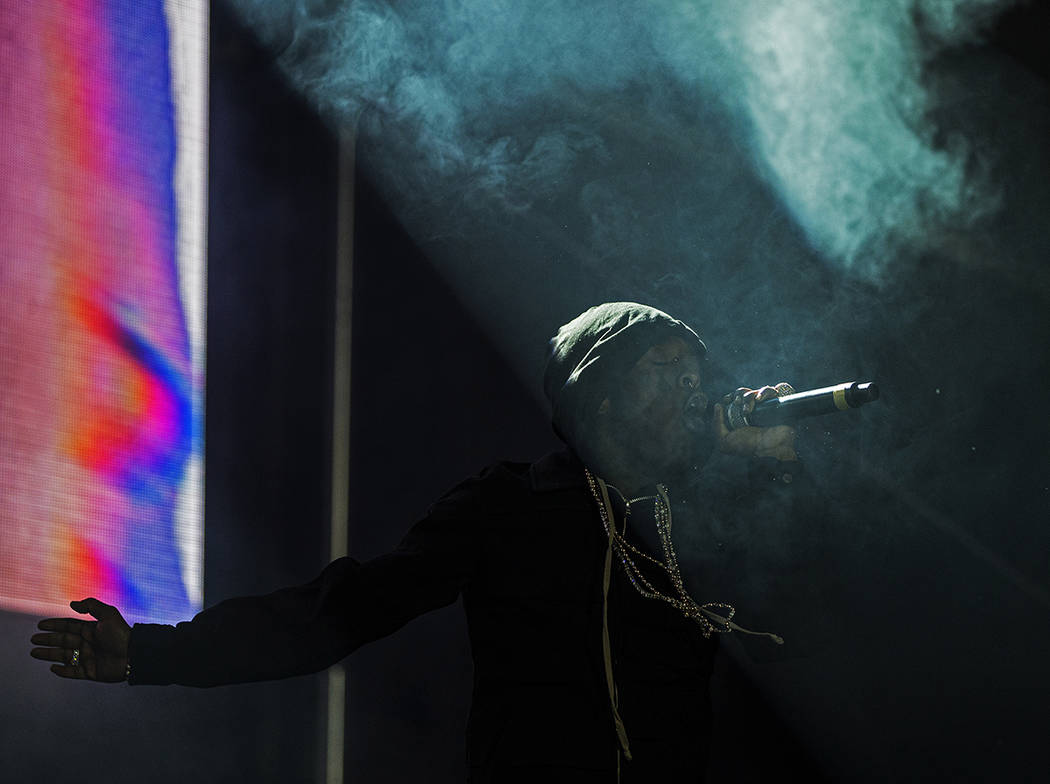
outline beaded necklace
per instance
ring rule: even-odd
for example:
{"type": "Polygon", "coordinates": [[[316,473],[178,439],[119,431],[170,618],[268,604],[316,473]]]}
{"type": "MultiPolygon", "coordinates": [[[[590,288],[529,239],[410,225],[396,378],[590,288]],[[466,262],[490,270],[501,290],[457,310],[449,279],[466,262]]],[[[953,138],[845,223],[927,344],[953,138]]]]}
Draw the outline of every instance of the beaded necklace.
{"type": "Polygon", "coordinates": [[[700,605],[690,597],[685,589],[671,537],[671,513],[667,487],[661,484],[657,484],[657,495],[629,500],[621,496],[625,502],[624,530],[632,501],[654,499],[656,525],[665,560],[661,562],[631,545],[616,527],[616,522],[606,483],[585,468],[587,483],[598,507],[600,517],[608,539],[603,572],[603,610],[602,614],[604,667],[617,742],[617,782],[620,781],[621,757],[631,761],[632,755],[625,726],[619,711],[619,695],[614,676],[608,618],[609,598],[613,556],[619,559],[629,580],[643,597],[661,600],[670,604],[699,625],[706,639],[714,632],[740,631],[744,633],[768,636],[778,644],[783,644],[783,639],[776,634],[751,632],[734,623],[735,608],[725,603],[707,603],[700,605]],[[648,561],[667,573],[678,596],[668,596],[654,587],[632,558],[632,554],[648,561]],[[716,610],[728,610],[727,616],[719,615],[716,610]]]}
{"type": "MultiPolygon", "coordinates": [[[[666,485],[657,484],[657,495],[632,500],[654,500],[654,513],[656,526],[665,561],[657,560],[630,544],[615,524],[615,518],[608,495],[608,485],[600,478],[594,476],[589,469],[585,469],[588,485],[598,507],[600,517],[612,552],[622,565],[630,582],[642,596],[663,601],[676,608],[687,618],[696,622],[700,627],[704,637],[709,638],[713,632],[726,633],[733,631],[770,637],[778,644],[783,644],[783,639],[776,634],[750,631],[741,627],[732,620],[737,610],[731,605],[719,602],[698,603],[686,592],[671,537],[672,518],[670,502],[666,485]],[[633,559],[632,555],[648,561],[668,575],[677,596],[668,595],[655,588],[633,559]]],[[[628,515],[631,501],[624,499],[628,515]]]]}

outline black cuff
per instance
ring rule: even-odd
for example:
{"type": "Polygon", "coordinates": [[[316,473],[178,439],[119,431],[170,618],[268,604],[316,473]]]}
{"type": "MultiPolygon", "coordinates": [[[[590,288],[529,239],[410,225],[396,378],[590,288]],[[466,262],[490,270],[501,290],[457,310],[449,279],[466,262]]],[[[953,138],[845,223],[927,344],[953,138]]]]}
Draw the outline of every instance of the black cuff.
{"type": "Polygon", "coordinates": [[[127,682],[131,685],[166,685],[173,682],[172,671],[173,662],[168,661],[171,657],[169,653],[174,641],[175,628],[171,626],[158,624],[145,624],[137,623],[132,627],[128,651],[128,661],[133,665],[127,682]]]}

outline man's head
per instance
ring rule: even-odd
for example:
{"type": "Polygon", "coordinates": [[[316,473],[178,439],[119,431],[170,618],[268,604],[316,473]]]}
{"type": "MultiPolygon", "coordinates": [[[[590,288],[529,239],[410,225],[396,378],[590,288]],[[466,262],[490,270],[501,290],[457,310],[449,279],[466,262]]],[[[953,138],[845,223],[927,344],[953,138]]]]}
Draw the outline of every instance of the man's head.
{"type": "Polygon", "coordinates": [[[703,415],[707,404],[700,387],[700,368],[707,349],[696,333],[685,324],[656,309],[635,303],[619,302],[595,306],[561,328],[551,341],[544,388],[552,403],[554,428],[586,461],[600,461],[615,452],[617,457],[664,478],[706,450],[709,430],[703,415]]]}

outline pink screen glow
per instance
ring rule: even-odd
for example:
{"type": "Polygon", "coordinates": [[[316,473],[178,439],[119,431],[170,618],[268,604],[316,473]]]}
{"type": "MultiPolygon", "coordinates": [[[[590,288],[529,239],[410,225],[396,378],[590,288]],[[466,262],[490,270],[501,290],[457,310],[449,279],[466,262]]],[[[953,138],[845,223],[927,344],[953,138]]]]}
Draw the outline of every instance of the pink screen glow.
{"type": "Polygon", "coordinates": [[[122,608],[129,620],[182,620],[200,608],[200,495],[202,359],[194,355],[180,275],[175,166],[178,143],[169,51],[169,32],[162,0],[0,0],[0,213],[0,562],[0,606],[8,609],[69,615],[68,600],[92,596],[122,608]]]}

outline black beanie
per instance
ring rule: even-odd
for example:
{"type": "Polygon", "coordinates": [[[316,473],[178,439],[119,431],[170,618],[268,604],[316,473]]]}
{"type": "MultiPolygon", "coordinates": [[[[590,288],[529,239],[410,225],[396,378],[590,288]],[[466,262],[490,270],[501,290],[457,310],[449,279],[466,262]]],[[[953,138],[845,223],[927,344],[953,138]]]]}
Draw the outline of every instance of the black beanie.
{"type": "Polygon", "coordinates": [[[552,407],[552,422],[557,435],[577,449],[581,428],[608,394],[612,385],[625,376],[639,359],[653,346],[668,338],[677,336],[696,349],[701,358],[706,354],[706,347],[695,331],[682,322],[655,308],[632,302],[613,302],[592,307],[560,328],[557,334],[550,342],[544,378],[544,389],[552,407]]]}

